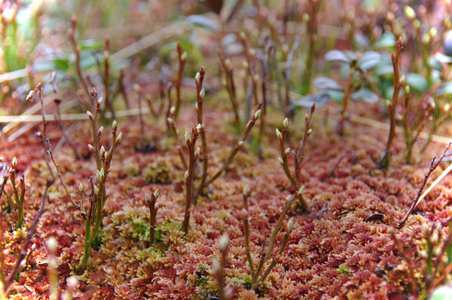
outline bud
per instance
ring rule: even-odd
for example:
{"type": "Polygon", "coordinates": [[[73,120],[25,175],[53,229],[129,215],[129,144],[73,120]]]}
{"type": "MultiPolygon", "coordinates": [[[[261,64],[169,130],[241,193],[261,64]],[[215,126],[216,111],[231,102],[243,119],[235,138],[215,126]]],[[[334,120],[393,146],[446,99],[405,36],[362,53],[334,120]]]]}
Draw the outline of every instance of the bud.
{"type": "Polygon", "coordinates": [[[302,17],[303,22],[308,23],[310,21],[310,17],[308,13],[304,13],[302,17]]]}
{"type": "Polygon", "coordinates": [[[312,128],[308,130],[307,135],[309,136],[312,132],[313,131],[312,128]]]}
{"type": "Polygon", "coordinates": [[[431,39],[429,34],[427,33],[425,33],[422,37],[422,42],[424,45],[428,45],[430,43],[431,39]]]}
{"type": "Polygon", "coordinates": [[[247,218],[248,216],[248,211],[246,209],[242,209],[242,213],[241,211],[243,218],[247,218]]]}
{"type": "Polygon", "coordinates": [[[174,124],[174,120],[171,118],[167,118],[167,121],[169,125],[173,125],[174,124]]]}
{"type": "Polygon", "coordinates": [[[304,194],[305,190],[305,187],[303,186],[298,190],[298,194],[300,195],[304,194]]]}
{"type": "Polygon", "coordinates": [[[34,96],[34,90],[31,90],[28,94],[26,98],[27,103],[28,101],[32,101],[34,96]]]}
{"type": "Polygon", "coordinates": [[[199,94],[201,100],[204,99],[205,95],[205,89],[202,89],[199,94]]]}
{"type": "Polygon", "coordinates": [[[305,121],[306,123],[309,119],[309,117],[306,113],[305,115],[305,121]]]}
{"type": "Polygon", "coordinates": [[[200,149],[198,146],[194,154],[195,161],[196,160],[199,158],[200,153],[200,149]]]}
{"type": "Polygon", "coordinates": [[[112,123],[112,130],[115,131],[117,130],[117,122],[115,119],[112,123]]]}
{"type": "Polygon", "coordinates": [[[86,113],[91,121],[95,120],[94,119],[94,118],[91,112],[89,111],[86,112],[86,113]]]}
{"type": "Polygon", "coordinates": [[[97,186],[94,186],[94,192],[97,197],[99,193],[99,190],[97,186]]]}
{"type": "Polygon", "coordinates": [[[100,97],[97,102],[97,108],[100,108],[103,103],[104,100],[103,97],[100,97]]]}
{"type": "Polygon", "coordinates": [[[287,148],[285,151],[285,153],[286,155],[290,153],[290,148],[287,148]]]}
{"type": "Polygon", "coordinates": [[[201,76],[199,72],[197,72],[195,76],[195,82],[198,87],[200,84],[200,80],[201,76]]]}
{"type": "Polygon", "coordinates": [[[285,118],[283,121],[283,128],[286,129],[288,128],[288,118],[285,118]]]}
{"type": "Polygon", "coordinates": [[[199,123],[196,127],[196,128],[198,135],[201,131],[202,130],[206,129],[204,128],[206,127],[200,124],[199,123]]]}
{"type": "Polygon", "coordinates": [[[76,276],[72,276],[68,277],[66,281],[67,281],[67,285],[70,289],[75,290],[77,287],[79,282],[76,276]]]}
{"type": "Polygon", "coordinates": [[[259,110],[254,114],[254,118],[252,119],[256,120],[260,118],[259,117],[261,116],[261,110],[259,110]]]}
{"type": "Polygon", "coordinates": [[[222,252],[225,252],[229,243],[229,238],[226,232],[225,234],[223,234],[220,238],[219,243],[219,247],[222,252]]]}
{"type": "Polygon", "coordinates": [[[79,193],[83,193],[84,189],[84,187],[82,183],[80,183],[79,188],[79,193]]]}
{"type": "Polygon", "coordinates": [[[286,197],[286,203],[289,203],[292,199],[293,201],[294,196],[290,195],[286,197]]]}
{"type": "Polygon", "coordinates": [[[120,132],[115,141],[116,146],[117,145],[121,142],[122,138],[122,132],[120,132]]]}
{"type": "Polygon", "coordinates": [[[99,150],[100,157],[104,157],[105,153],[105,149],[104,146],[101,146],[101,148],[99,150]]]}
{"type": "Polygon", "coordinates": [[[276,128],[276,135],[279,141],[282,141],[282,135],[278,128],[276,128]]]}
{"type": "Polygon", "coordinates": [[[159,196],[159,191],[157,188],[154,192],[154,197],[157,199],[159,196]]]}
{"type": "Polygon", "coordinates": [[[169,113],[170,111],[170,115],[174,115],[176,110],[177,109],[173,106],[171,107],[169,113]]]}
{"type": "Polygon", "coordinates": [[[224,63],[227,70],[229,71],[231,68],[231,63],[230,59],[225,59],[224,63]]]}
{"type": "Polygon", "coordinates": [[[15,157],[12,159],[11,166],[12,169],[16,169],[17,165],[17,158],[15,157]]]}
{"type": "Polygon", "coordinates": [[[284,162],[282,158],[278,158],[280,164],[283,165],[284,165],[284,162]]]}
{"type": "Polygon", "coordinates": [[[258,74],[255,74],[253,77],[254,82],[257,83],[258,82],[260,77],[259,76],[258,74]]]}
{"type": "Polygon", "coordinates": [[[291,217],[288,222],[286,230],[288,234],[289,233],[292,231],[294,224],[294,222],[293,217],[291,217]]]}
{"type": "Polygon", "coordinates": [[[410,86],[409,85],[405,85],[404,88],[405,94],[408,95],[410,94],[410,86]]]}
{"type": "Polygon", "coordinates": [[[182,63],[185,63],[187,59],[187,53],[188,52],[184,51],[181,56],[181,59],[182,63]]]}
{"type": "Polygon", "coordinates": [[[421,24],[421,22],[420,21],[416,19],[416,20],[413,21],[413,27],[416,29],[420,28],[421,24]]]}
{"type": "Polygon", "coordinates": [[[55,253],[57,251],[58,247],[58,243],[56,239],[52,236],[46,241],[46,245],[50,253],[55,253]]]}
{"type": "Polygon", "coordinates": [[[243,195],[247,197],[250,195],[250,189],[249,185],[246,185],[243,191],[243,195]]]}
{"type": "Polygon", "coordinates": [[[100,182],[103,182],[105,178],[104,171],[104,170],[102,167],[98,173],[98,178],[100,182]]]}
{"type": "Polygon", "coordinates": [[[251,56],[255,56],[256,52],[255,49],[250,49],[249,52],[250,57],[251,56]]]}
{"type": "Polygon", "coordinates": [[[139,84],[135,83],[133,86],[134,90],[138,92],[139,94],[141,92],[141,88],[139,84]]]}
{"type": "Polygon", "coordinates": [[[244,142],[241,140],[237,143],[238,148],[239,147],[241,147],[242,146],[244,142]]]}
{"type": "Polygon", "coordinates": [[[188,170],[187,170],[184,175],[184,180],[187,181],[189,177],[189,173],[188,170]]]}
{"type": "Polygon", "coordinates": [[[431,29],[430,27],[429,34],[432,39],[435,38],[438,32],[438,30],[434,27],[432,27],[431,29]]]}
{"type": "Polygon", "coordinates": [[[151,198],[150,198],[149,194],[146,193],[145,196],[145,201],[150,202],[151,202],[151,198]]]}
{"type": "Polygon", "coordinates": [[[416,16],[416,14],[414,10],[409,6],[405,6],[404,8],[404,12],[406,16],[409,20],[414,20],[416,16]]]}
{"type": "Polygon", "coordinates": [[[191,138],[187,130],[185,133],[185,141],[187,145],[188,146],[189,146],[191,142],[191,138]]]}
{"type": "Polygon", "coordinates": [[[242,30],[240,33],[240,37],[244,40],[246,40],[246,35],[242,30]]]}
{"type": "Polygon", "coordinates": [[[248,64],[245,60],[242,64],[245,69],[249,68],[248,67],[248,64]]]}
{"type": "Polygon", "coordinates": [[[98,130],[97,135],[99,137],[102,135],[104,128],[102,125],[98,130]]]}
{"type": "Polygon", "coordinates": [[[95,153],[95,151],[94,147],[90,144],[86,145],[88,146],[89,150],[91,153],[95,153]]]}

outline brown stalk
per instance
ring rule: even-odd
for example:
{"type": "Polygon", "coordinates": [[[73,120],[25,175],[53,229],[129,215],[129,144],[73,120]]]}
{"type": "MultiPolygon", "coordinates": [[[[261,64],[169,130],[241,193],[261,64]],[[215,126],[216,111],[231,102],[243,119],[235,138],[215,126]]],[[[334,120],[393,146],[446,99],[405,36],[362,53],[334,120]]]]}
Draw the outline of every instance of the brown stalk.
{"type": "Polygon", "coordinates": [[[154,242],[155,231],[156,217],[159,206],[158,202],[156,202],[158,198],[159,194],[159,192],[157,188],[150,196],[147,194],[145,194],[145,199],[148,203],[148,204],[150,211],[150,239],[149,246],[153,246],[154,242]]]}
{"type": "Polygon", "coordinates": [[[189,153],[189,167],[185,174],[184,179],[185,184],[186,188],[186,203],[183,223],[182,224],[182,229],[185,233],[188,233],[189,225],[190,213],[190,209],[193,199],[193,181],[196,163],[199,157],[199,146],[195,151],[195,145],[199,135],[202,129],[202,125],[198,124],[197,128],[192,128],[192,132],[191,137],[187,131],[185,135],[185,140],[188,147],[189,153]]]}
{"type": "Polygon", "coordinates": [[[72,16],[69,30],[68,35],[71,45],[75,55],[75,65],[77,74],[81,83],[82,83],[83,89],[88,97],[88,100],[91,96],[91,94],[82,72],[81,65],[80,53],[80,49],[77,45],[76,39],[75,36],[77,24],[77,18],[74,16],[72,16]]]}
{"type": "Polygon", "coordinates": [[[391,58],[393,66],[394,72],[394,81],[393,79],[394,90],[391,103],[389,107],[390,109],[390,129],[386,149],[383,154],[380,160],[379,165],[380,168],[388,168],[390,164],[391,160],[391,149],[392,143],[396,133],[396,112],[399,95],[400,90],[403,84],[400,78],[400,72],[399,68],[400,54],[403,47],[403,42],[400,36],[396,44],[396,52],[391,54],[391,58]]]}
{"type": "Polygon", "coordinates": [[[176,106],[175,104],[176,109],[174,118],[177,120],[180,111],[181,103],[181,89],[183,76],[183,72],[187,57],[187,53],[182,51],[182,46],[181,48],[180,40],[177,45],[178,59],[178,66],[179,64],[177,76],[175,80],[176,92],[176,106]]]}

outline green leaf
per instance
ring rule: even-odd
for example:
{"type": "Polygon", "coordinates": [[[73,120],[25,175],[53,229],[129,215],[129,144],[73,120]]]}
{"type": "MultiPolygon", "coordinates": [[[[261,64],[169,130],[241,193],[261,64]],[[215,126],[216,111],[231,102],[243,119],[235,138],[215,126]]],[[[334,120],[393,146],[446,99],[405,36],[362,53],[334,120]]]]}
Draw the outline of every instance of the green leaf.
{"type": "Polygon", "coordinates": [[[429,86],[427,81],[423,76],[416,73],[410,73],[405,76],[405,80],[407,84],[409,84],[411,88],[417,91],[422,93],[428,90],[429,86]]]}
{"type": "Polygon", "coordinates": [[[368,51],[364,53],[358,61],[358,66],[364,70],[369,70],[373,68],[378,65],[381,61],[381,54],[375,51],[368,51]]]}
{"type": "Polygon", "coordinates": [[[395,36],[390,32],[386,32],[382,34],[379,40],[375,43],[374,43],[373,47],[377,49],[382,48],[390,48],[395,46],[396,40],[395,36]]]}
{"type": "Polygon", "coordinates": [[[438,94],[443,95],[451,95],[452,93],[452,83],[450,80],[449,82],[445,82],[438,91],[438,94]]]}
{"type": "Polygon", "coordinates": [[[321,93],[317,93],[310,95],[306,96],[300,99],[293,102],[294,105],[297,106],[307,107],[311,107],[314,102],[318,108],[319,107],[323,106],[329,102],[330,98],[328,92],[319,92],[321,93]]]}
{"type": "Polygon", "coordinates": [[[97,41],[92,39],[88,39],[90,40],[83,40],[78,42],[78,45],[82,51],[84,50],[88,50],[92,51],[93,50],[97,50],[103,47],[104,46],[104,42],[97,41]]]}
{"type": "Polygon", "coordinates": [[[67,59],[63,59],[57,58],[53,60],[54,65],[57,70],[66,71],[69,69],[69,60],[67,59]]]}
{"type": "Polygon", "coordinates": [[[346,56],[344,52],[337,50],[331,50],[325,54],[325,59],[328,61],[335,61],[345,63],[350,63],[350,59],[346,56]]]}
{"type": "Polygon", "coordinates": [[[338,103],[342,103],[343,101],[343,92],[331,90],[328,90],[327,92],[330,98],[334,101],[338,103]]]}
{"type": "Polygon", "coordinates": [[[443,286],[436,288],[433,292],[431,298],[433,300],[447,300],[452,299],[452,288],[448,286],[443,286]]]}
{"type": "Polygon", "coordinates": [[[432,56],[433,57],[429,57],[428,62],[429,66],[432,68],[441,72],[443,71],[443,65],[436,57],[432,56]]]}
{"type": "Polygon", "coordinates": [[[379,98],[378,95],[367,89],[361,89],[351,94],[351,99],[358,101],[361,101],[367,103],[374,103],[378,102],[379,98]]]}
{"type": "Polygon", "coordinates": [[[320,90],[334,90],[341,91],[343,90],[340,84],[335,81],[335,80],[325,77],[319,77],[315,79],[313,83],[316,88],[320,90]]]}

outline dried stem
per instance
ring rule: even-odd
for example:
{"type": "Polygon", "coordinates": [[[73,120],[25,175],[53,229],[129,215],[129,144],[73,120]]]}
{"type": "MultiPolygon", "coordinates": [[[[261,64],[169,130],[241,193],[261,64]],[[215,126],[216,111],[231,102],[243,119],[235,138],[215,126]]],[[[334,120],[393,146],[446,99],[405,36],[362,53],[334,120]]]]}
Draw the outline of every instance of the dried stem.
{"type": "Polygon", "coordinates": [[[445,150],[440,158],[436,162],[436,156],[432,159],[429,170],[425,176],[417,195],[414,200],[412,205],[406,214],[404,218],[400,221],[399,222],[398,227],[399,229],[403,227],[408,218],[417,206],[422,199],[421,197],[422,193],[423,190],[431,174],[439,165],[445,156],[447,152],[451,145],[451,143],[449,143],[445,150]]]}
{"type": "Polygon", "coordinates": [[[53,155],[53,153],[51,149],[51,145],[49,139],[46,139],[47,145],[48,143],[48,148],[47,152],[57,171],[58,176],[62,184],[64,189],[70,200],[70,201],[75,208],[76,206],[79,210],[79,206],[77,206],[74,202],[72,197],[68,190],[68,189],[62,177],[62,175],[59,166],[56,161],[53,155]]]}

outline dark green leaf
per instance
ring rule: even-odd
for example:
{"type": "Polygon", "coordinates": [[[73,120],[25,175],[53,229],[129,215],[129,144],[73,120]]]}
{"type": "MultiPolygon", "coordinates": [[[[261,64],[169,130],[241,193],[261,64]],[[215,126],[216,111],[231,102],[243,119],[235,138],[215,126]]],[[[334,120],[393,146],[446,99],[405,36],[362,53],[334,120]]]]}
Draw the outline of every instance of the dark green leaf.
{"type": "Polygon", "coordinates": [[[66,71],[69,69],[69,60],[67,59],[53,59],[54,65],[57,70],[66,71]]]}

